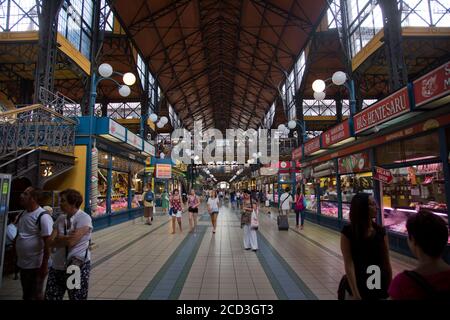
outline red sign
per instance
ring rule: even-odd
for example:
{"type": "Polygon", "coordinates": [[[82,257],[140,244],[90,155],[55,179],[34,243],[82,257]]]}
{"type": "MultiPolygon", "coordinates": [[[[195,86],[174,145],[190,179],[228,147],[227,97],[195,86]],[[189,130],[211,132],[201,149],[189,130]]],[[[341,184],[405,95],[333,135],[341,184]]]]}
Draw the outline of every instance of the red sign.
{"type": "Polygon", "coordinates": [[[355,173],[360,172],[370,171],[369,155],[366,151],[362,153],[358,153],[345,157],[338,159],[339,174],[351,173],[355,173]]]}
{"type": "Polygon", "coordinates": [[[354,123],[355,133],[359,133],[401,115],[410,111],[410,104],[407,87],[405,87],[388,97],[374,104],[358,113],[354,117],[354,123]]]}
{"type": "Polygon", "coordinates": [[[376,172],[374,176],[374,179],[384,183],[386,183],[388,184],[392,182],[393,178],[390,170],[379,167],[375,167],[376,172]]]}
{"type": "Polygon", "coordinates": [[[305,155],[309,155],[321,149],[320,138],[320,136],[316,137],[307,141],[304,145],[304,151],[305,155]]]}
{"type": "Polygon", "coordinates": [[[341,123],[322,133],[321,137],[322,141],[322,145],[324,148],[327,147],[334,145],[334,144],[344,140],[350,138],[350,129],[349,122],[350,121],[346,120],[345,121],[341,123]]]}
{"type": "Polygon", "coordinates": [[[302,147],[299,147],[295,149],[292,152],[292,160],[294,161],[301,160],[302,158],[303,152],[302,147]]]}
{"type": "Polygon", "coordinates": [[[450,94],[450,62],[447,63],[425,75],[413,82],[414,88],[415,105],[418,107],[427,103],[433,100],[444,96],[450,94]]]}

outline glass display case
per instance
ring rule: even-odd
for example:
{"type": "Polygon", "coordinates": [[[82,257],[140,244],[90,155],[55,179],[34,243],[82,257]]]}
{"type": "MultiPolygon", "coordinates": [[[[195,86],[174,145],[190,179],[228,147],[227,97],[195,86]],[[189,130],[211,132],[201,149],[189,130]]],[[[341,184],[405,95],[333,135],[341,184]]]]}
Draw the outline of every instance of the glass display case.
{"type": "Polygon", "coordinates": [[[445,196],[445,183],[442,163],[430,163],[432,164],[417,165],[394,169],[390,170],[393,177],[392,183],[388,184],[383,184],[382,191],[383,223],[388,230],[401,233],[406,233],[406,222],[409,216],[416,214],[422,208],[430,210],[435,214],[443,218],[446,223],[448,223],[447,214],[447,206],[445,196]]]}
{"type": "Polygon", "coordinates": [[[313,213],[317,213],[317,201],[315,185],[313,182],[314,181],[310,181],[305,184],[305,192],[304,194],[306,202],[306,209],[311,212],[313,213]]]}
{"type": "Polygon", "coordinates": [[[373,176],[371,172],[366,173],[348,174],[340,176],[341,191],[342,205],[342,216],[344,220],[349,220],[350,203],[354,195],[358,193],[366,193],[374,195],[373,188],[373,176]]]}
{"type": "Polygon", "coordinates": [[[320,189],[321,191],[320,198],[321,214],[329,217],[338,218],[338,202],[337,189],[336,176],[330,177],[324,177],[320,178],[320,189]]]}
{"type": "Polygon", "coordinates": [[[128,209],[128,198],[129,174],[125,172],[112,171],[112,190],[111,209],[112,213],[128,209]]]}

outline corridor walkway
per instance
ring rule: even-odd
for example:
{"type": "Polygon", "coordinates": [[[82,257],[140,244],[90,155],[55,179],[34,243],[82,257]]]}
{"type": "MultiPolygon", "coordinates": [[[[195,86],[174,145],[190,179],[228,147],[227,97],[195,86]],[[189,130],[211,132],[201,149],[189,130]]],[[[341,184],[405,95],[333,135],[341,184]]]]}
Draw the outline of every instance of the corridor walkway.
{"type": "MultiPolygon", "coordinates": [[[[188,215],[183,214],[183,232],[171,236],[168,216],[156,216],[152,226],[144,225],[141,218],[95,232],[93,236],[95,248],[92,252],[93,267],[90,282],[89,299],[199,299],[203,300],[210,299],[309,299],[336,299],[336,291],[340,280],[344,272],[343,262],[339,247],[339,233],[316,225],[305,222],[305,229],[301,231],[294,230],[294,220],[291,219],[291,229],[287,232],[278,231],[274,216],[262,210],[258,238],[260,250],[256,253],[243,250],[242,237],[243,231],[240,227],[239,214],[224,205],[219,215],[217,233],[213,234],[209,218],[204,208],[200,210],[199,227],[195,234],[189,234],[188,215]]],[[[20,282],[5,277],[0,293],[0,299],[21,299],[20,282]]],[[[391,252],[391,257],[394,275],[415,264],[413,259],[391,252]]]]}

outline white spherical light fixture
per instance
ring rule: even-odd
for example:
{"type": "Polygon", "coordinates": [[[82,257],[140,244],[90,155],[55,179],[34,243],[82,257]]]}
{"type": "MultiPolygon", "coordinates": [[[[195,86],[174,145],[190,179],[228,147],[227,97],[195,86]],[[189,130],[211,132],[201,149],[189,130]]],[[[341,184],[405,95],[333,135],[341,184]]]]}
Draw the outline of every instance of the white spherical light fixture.
{"type": "Polygon", "coordinates": [[[342,85],[346,82],[347,78],[346,74],[345,73],[341,71],[338,71],[334,73],[332,77],[332,82],[336,85],[342,85]]]}
{"type": "Polygon", "coordinates": [[[278,130],[284,132],[286,128],[284,124],[280,124],[278,127],[278,130]]]}
{"type": "Polygon", "coordinates": [[[150,114],[149,118],[152,122],[156,122],[158,120],[158,116],[154,113],[150,114]]]}
{"type": "Polygon", "coordinates": [[[164,123],[163,125],[160,121],[156,124],[157,127],[161,129],[162,128],[164,127],[164,123]]]}
{"type": "Polygon", "coordinates": [[[186,149],[185,152],[189,157],[191,154],[191,150],[190,149],[186,149]]]}
{"type": "Polygon", "coordinates": [[[111,65],[107,63],[104,63],[99,66],[98,71],[101,77],[107,78],[111,76],[113,72],[113,69],[111,65]]]}
{"type": "Polygon", "coordinates": [[[312,85],[312,90],[313,88],[314,92],[321,92],[325,90],[326,85],[324,81],[319,79],[317,80],[315,80],[312,85]]]}
{"type": "Polygon", "coordinates": [[[314,92],[314,95],[313,93],[315,100],[320,101],[322,101],[325,97],[326,96],[325,92],[321,91],[323,92],[314,92]]]}
{"type": "Polygon", "coordinates": [[[166,116],[163,116],[162,118],[161,116],[160,123],[161,121],[164,125],[168,123],[168,118],[166,116]]]}
{"type": "Polygon", "coordinates": [[[258,152],[257,155],[259,157],[263,156],[262,155],[262,152],[258,152]]]}
{"type": "Polygon", "coordinates": [[[165,155],[162,151],[160,154],[160,158],[163,159],[164,159],[165,155]]]}
{"type": "Polygon", "coordinates": [[[131,90],[127,85],[124,85],[120,86],[119,90],[119,94],[123,97],[128,97],[130,95],[131,91],[131,90]]]}
{"type": "Polygon", "coordinates": [[[128,72],[123,75],[123,81],[126,85],[131,86],[135,84],[136,80],[136,78],[134,74],[130,72],[128,72]]]}
{"type": "Polygon", "coordinates": [[[297,125],[297,122],[294,120],[290,120],[288,123],[288,128],[291,129],[295,129],[297,125]]]}

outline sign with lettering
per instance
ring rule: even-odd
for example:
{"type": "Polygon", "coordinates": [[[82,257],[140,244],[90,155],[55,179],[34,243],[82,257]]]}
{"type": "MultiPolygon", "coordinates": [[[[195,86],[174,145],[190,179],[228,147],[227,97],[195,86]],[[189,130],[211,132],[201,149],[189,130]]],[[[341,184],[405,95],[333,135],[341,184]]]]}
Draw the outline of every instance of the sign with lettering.
{"type": "Polygon", "coordinates": [[[156,151],[154,146],[150,143],[146,141],[143,141],[143,149],[145,153],[151,156],[155,156],[155,151],[156,151]]]}
{"type": "Polygon", "coordinates": [[[410,111],[410,104],[407,87],[406,87],[361,111],[354,116],[354,123],[355,133],[359,133],[397,117],[410,111]]]}
{"type": "Polygon", "coordinates": [[[447,63],[434,70],[430,72],[418,79],[413,82],[414,88],[415,106],[418,107],[422,106],[436,99],[446,96],[450,93],[450,62],[447,63]]]}
{"type": "Polygon", "coordinates": [[[384,183],[386,183],[388,184],[392,182],[393,178],[391,171],[389,169],[385,169],[380,167],[375,167],[376,173],[375,171],[374,179],[384,183]]]}
{"type": "Polygon", "coordinates": [[[304,153],[305,155],[309,155],[321,149],[321,139],[319,135],[318,137],[316,137],[307,141],[304,145],[304,153]]]}
{"type": "Polygon", "coordinates": [[[142,140],[141,138],[130,131],[128,131],[127,134],[127,143],[135,147],[140,150],[142,150],[142,140]]]}
{"type": "Polygon", "coordinates": [[[321,137],[322,141],[322,147],[326,148],[331,146],[337,143],[347,139],[351,137],[350,130],[349,122],[350,121],[346,120],[345,121],[341,123],[322,133],[321,137]]]}
{"type": "Polygon", "coordinates": [[[303,151],[302,146],[301,146],[297,148],[292,151],[292,160],[294,161],[301,160],[303,155],[303,151]]]}
{"type": "Polygon", "coordinates": [[[120,139],[118,140],[125,141],[126,139],[126,128],[111,119],[109,119],[109,134],[114,137],[120,139]]]}
{"type": "Polygon", "coordinates": [[[173,176],[171,174],[172,168],[173,167],[169,164],[156,164],[156,172],[155,177],[159,179],[169,179],[173,176]]]}

